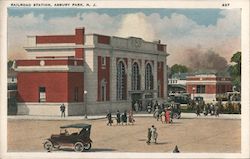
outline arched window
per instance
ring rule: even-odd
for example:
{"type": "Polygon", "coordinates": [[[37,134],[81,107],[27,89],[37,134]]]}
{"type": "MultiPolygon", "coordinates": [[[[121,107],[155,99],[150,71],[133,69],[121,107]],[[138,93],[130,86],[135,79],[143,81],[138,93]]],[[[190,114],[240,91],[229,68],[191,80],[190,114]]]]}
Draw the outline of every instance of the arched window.
{"type": "Polygon", "coordinates": [[[106,99],[106,85],[107,83],[105,79],[104,78],[101,82],[101,101],[106,101],[107,97],[106,99]]]}
{"type": "Polygon", "coordinates": [[[123,62],[121,60],[117,65],[117,100],[125,100],[126,98],[126,81],[125,66],[123,62]]]}
{"type": "Polygon", "coordinates": [[[140,79],[139,68],[138,63],[134,63],[132,66],[132,78],[131,76],[132,80],[131,78],[132,84],[131,86],[133,87],[130,89],[135,90],[140,90],[140,79]]]}
{"type": "Polygon", "coordinates": [[[150,64],[149,63],[146,65],[145,74],[145,89],[148,90],[152,90],[153,88],[153,77],[152,68],[150,64]]]}

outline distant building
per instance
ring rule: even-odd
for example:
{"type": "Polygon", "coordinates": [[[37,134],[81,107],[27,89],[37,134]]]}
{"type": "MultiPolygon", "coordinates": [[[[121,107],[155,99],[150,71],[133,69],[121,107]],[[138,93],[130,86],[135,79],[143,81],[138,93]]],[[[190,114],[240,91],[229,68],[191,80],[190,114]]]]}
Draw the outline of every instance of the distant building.
{"type": "Polygon", "coordinates": [[[231,79],[232,78],[228,77],[217,76],[213,74],[202,74],[198,75],[195,75],[187,76],[186,87],[188,93],[190,93],[192,98],[198,96],[204,97],[203,98],[204,100],[210,102],[214,100],[216,100],[216,96],[221,94],[225,94],[227,92],[231,92],[232,90],[232,86],[231,79]]]}
{"type": "Polygon", "coordinates": [[[185,93],[186,91],[186,78],[188,74],[189,73],[175,73],[177,74],[173,74],[171,78],[168,79],[168,87],[169,95],[179,93],[185,93]]]}
{"type": "Polygon", "coordinates": [[[89,114],[94,114],[105,113],[109,110],[114,111],[118,110],[122,111],[131,109],[131,105],[136,101],[145,102],[148,100],[163,100],[167,98],[166,58],[168,54],[166,45],[159,42],[151,42],[135,37],[124,38],[118,37],[94,34],[85,34],[85,28],[77,28],[74,35],[52,35],[28,36],[28,44],[25,48],[29,59],[17,61],[18,81],[18,114],[43,115],[60,115],[60,106],[63,102],[66,107],[66,115],[84,115],[85,111],[89,114]]]}

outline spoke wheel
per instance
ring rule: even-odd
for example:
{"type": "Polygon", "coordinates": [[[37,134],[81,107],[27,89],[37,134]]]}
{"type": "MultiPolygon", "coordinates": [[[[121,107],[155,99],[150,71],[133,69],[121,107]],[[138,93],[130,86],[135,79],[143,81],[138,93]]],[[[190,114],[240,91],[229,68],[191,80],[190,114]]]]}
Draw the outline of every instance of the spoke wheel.
{"type": "Polygon", "coordinates": [[[84,146],[84,150],[90,150],[91,148],[91,143],[85,143],[84,146]]]}
{"type": "Polygon", "coordinates": [[[77,152],[82,152],[84,150],[84,146],[82,142],[76,142],[74,146],[74,151],[77,152]]]}
{"type": "Polygon", "coordinates": [[[44,149],[48,151],[49,152],[51,152],[53,148],[53,143],[51,141],[47,140],[44,144],[44,149]]]}

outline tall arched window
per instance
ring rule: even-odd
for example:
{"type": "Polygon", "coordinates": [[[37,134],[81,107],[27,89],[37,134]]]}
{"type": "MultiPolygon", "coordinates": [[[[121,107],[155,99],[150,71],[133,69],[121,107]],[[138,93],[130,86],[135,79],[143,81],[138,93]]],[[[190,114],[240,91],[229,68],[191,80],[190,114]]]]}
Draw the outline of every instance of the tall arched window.
{"type": "Polygon", "coordinates": [[[125,66],[123,62],[121,60],[117,65],[117,100],[125,100],[126,98],[126,81],[125,66]]]}
{"type": "Polygon", "coordinates": [[[132,75],[131,79],[132,77],[131,82],[132,80],[132,84],[131,87],[132,85],[132,90],[140,90],[140,79],[139,68],[138,63],[134,63],[132,66],[132,75]]]}
{"type": "Polygon", "coordinates": [[[106,85],[107,83],[105,79],[104,78],[101,82],[101,101],[106,101],[107,97],[106,99],[106,85]]]}
{"type": "Polygon", "coordinates": [[[148,90],[152,90],[153,88],[153,74],[151,65],[149,63],[146,65],[145,74],[145,89],[148,90]]]}

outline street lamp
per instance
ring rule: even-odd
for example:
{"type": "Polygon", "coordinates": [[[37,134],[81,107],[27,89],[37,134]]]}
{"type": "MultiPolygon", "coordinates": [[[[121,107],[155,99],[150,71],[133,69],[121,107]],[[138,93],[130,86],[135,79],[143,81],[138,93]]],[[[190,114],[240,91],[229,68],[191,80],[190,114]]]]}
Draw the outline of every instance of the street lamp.
{"type": "Polygon", "coordinates": [[[192,88],[193,94],[193,99],[194,101],[194,96],[196,88],[194,87],[192,88]]]}
{"type": "Polygon", "coordinates": [[[87,92],[88,91],[84,90],[84,107],[85,111],[84,109],[85,113],[85,119],[87,119],[87,92]]]}

